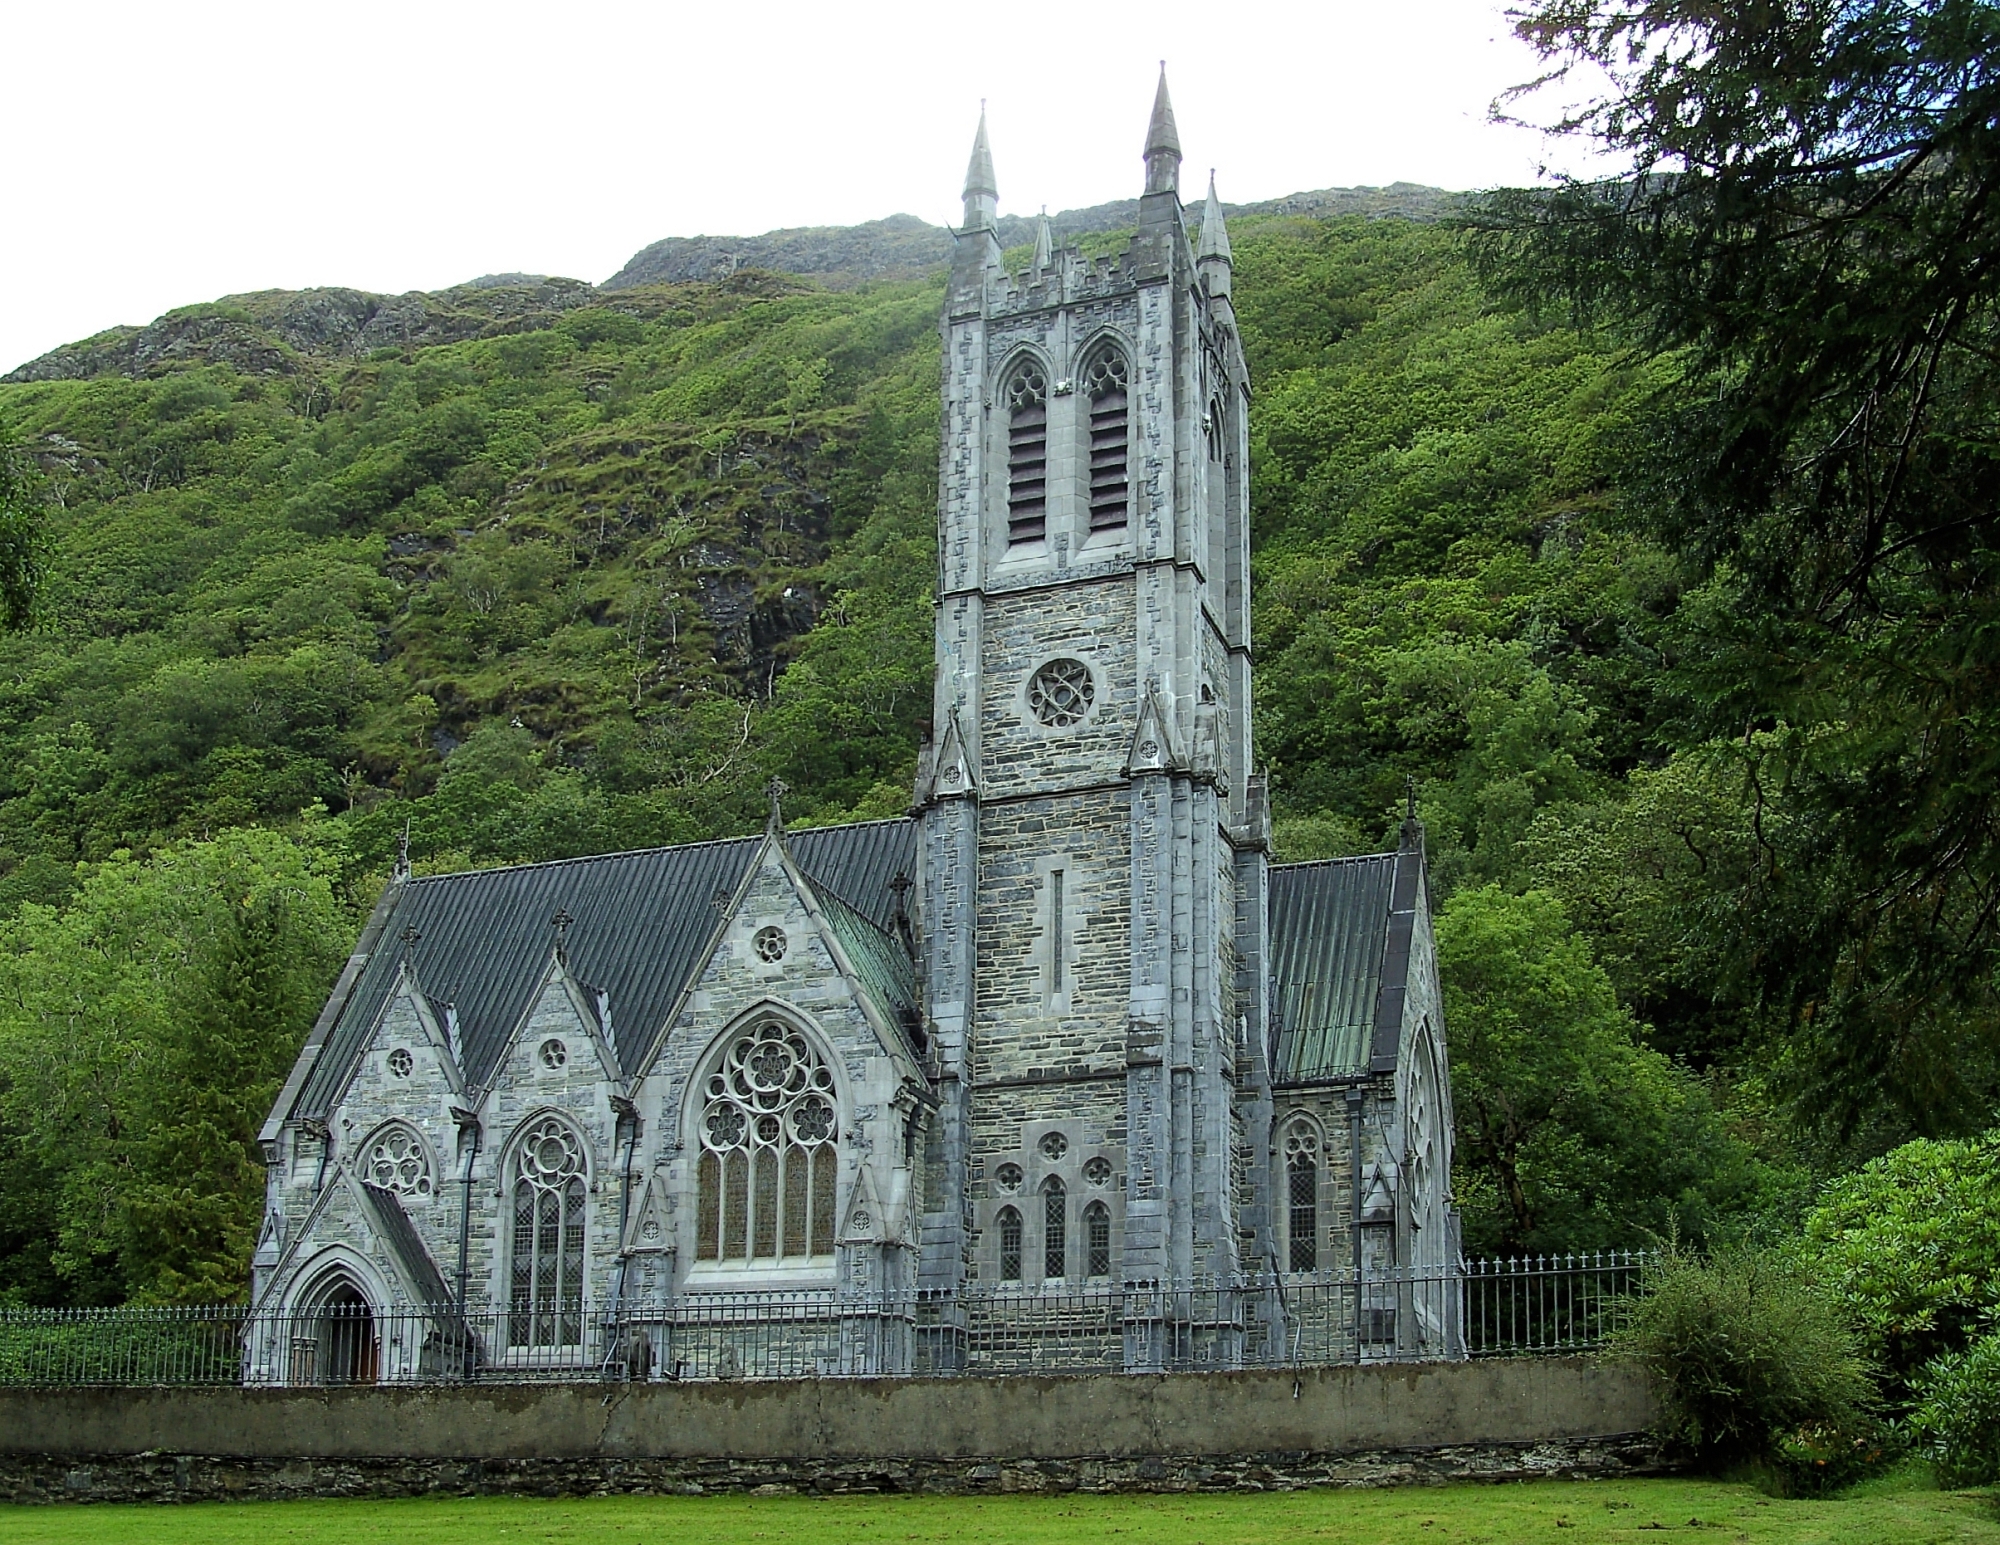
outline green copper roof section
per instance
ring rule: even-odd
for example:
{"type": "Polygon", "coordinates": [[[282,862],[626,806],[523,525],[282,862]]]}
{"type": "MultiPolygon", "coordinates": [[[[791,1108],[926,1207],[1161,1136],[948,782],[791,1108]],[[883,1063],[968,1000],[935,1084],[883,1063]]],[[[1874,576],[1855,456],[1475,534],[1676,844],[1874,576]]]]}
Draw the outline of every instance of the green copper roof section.
{"type": "Polygon", "coordinates": [[[1270,943],[1272,964],[1273,1076],[1278,1083],[1357,1075],[1368,1071],[1398,855],[1391,853],[1274,867],[1270,871],[1270,943]]]}
{"type": "Polygon", "coordinates": [[[918,993],[914,964],[904,946],[892,935],[855,910],[823,884],[809,879],[829,928],[833,931],[854,969],[862,987],[885,1018],[906,1034],[919,1012],[918,993]]]}

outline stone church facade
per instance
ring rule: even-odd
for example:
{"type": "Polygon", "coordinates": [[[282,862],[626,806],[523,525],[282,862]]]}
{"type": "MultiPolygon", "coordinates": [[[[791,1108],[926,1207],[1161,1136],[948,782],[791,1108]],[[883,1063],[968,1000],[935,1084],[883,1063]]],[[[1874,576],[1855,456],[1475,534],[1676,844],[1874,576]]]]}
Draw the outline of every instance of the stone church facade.
{"type": "MultiPolygon", "coordinates": [[[[1408,820],[1398,852],[1274,867],[1265,794],[1251,748],[1248,379],[1231,305],[1231,249],[1212,183],[1196,239],[1179,196],[1180,147],[1163,79],[1148,129],[1139,227],[1122,255],[1089,259],[1042,236],[1025,270],[1008,271],[994,229],[997,189],[982,121],[944,311],[934,713],[908,818],[787,833],[777,796],[763,836],[473,873],[392,880],[263,1129],[269,1205],[254,1264],[255,1305],[296,1325],[321,1312],[366,1325],[431,1313],[430,1333],[316,1352],[321,1373],[388,1377],[426,1357],[630,1362],[643,1335],[648,1368],[704,1321],[741,1323],[752,1304],[896,1307],[894,1334],[833,1331],[795,1371],[949,1371],[995,1315],[1179,1289],[1232,1294],[1231,1331],[1194,1354],[1226,1365],[1325,1283],[1341,1283],[1347,1351],[1450,1356],[1449,1294],[1403,1294],[1365,1325],[1363,1282],[1448,1277],[1457,1253],[1450,1197],[1450,1099],[1420,826],[1408,820]]],[[[1175,1366],[1190,1352],[1170,1313],[1107,1320],[1125,1366],[1175,1366]]]]}

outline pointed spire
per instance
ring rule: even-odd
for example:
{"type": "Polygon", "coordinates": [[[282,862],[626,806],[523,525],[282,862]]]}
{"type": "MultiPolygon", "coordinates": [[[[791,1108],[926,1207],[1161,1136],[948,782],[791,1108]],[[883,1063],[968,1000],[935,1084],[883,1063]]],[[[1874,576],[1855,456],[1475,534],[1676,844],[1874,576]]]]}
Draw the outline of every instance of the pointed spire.
{"type": "Polygon", "coordinates": [[[988,138],[984,100],[982,100],[979,123],[963,189],[964,211],[964,230],[974,230],[992,226],[997,210],[997,186],[988,138]]]}
{"type": "Polygon", "coordinates": [[[1160,75],[1146,140],[1144,155],[1147,171],[1146,192],[1150,194],[1168,192],[1178,194],[1178,174],[1182,153],[1166,80],[1164,61],[1161,61],[1160,75]]]}
{"type": "Polygon", "coordinates": [[[1230,296],[1233,265],[1232,251],[1221,206],[1216,192],[1214,173],[1211,169],[1197,256],[1197,266],[1210,296],[1225,299],[1230,296]]]}
{"type": "Polygon", "coordinates": [[[1033,269],[1038,272],[1045,271],[1053,265],[1053,246],[1051,229],[1044,205],[1039,219],[1033,261],[1033,269]]]}
{"type": "Polygon", "coordinates": [[[1232,262],[1232,250],[1221,205],[1216,192],[1214,169],[1211,171],[1204,209],[1198,256],[1201,260],[1217,258],[1226,263],[1232,262]]]}

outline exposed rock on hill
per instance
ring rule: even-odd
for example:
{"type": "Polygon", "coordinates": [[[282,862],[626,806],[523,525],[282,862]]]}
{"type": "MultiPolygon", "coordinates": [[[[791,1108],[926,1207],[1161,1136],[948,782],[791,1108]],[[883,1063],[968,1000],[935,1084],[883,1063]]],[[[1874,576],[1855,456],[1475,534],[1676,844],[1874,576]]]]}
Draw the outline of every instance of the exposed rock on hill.
{"type": "MultiPolygon", "coordinates": [[[[808,275],[835,286],[920,274],[949,263],[953,233],[906,214],[852,226],[783,229],[751,237],[700,236],[662,239],[639,251],[602,288],[616,290],[659,283],[714,280],[747,268],[808,275]]],[[[1385,188],[1323,189],[1256,203],[1225,206],[1226,215],[1288,215],[1323,217],[1351,214],[1436,220],[1457,196],[1439,189],[1398,182],[1385,188]]],[[[1058,239],[1133,225],[1137,219],[1137,200],[1123,200],[1052,215],[1049,222],[1058,239]]],[[[999,236],[1005,247],[1030,243],[1036,234],[1032,218],[1009,216],[998,221],[999,236]]]]}
{"type": "Polygon", "coordinates": [[[8,383],[83,378],[104,374],[147,375],[176,364],[223,362],[252,375],[291,375],[308,358],[364,357],[380,348],[410,349],[548,325],[561,313],[597,302],[597,292],[586,282],[568,279],[534,279],[512,286],[501,276],[438,292],[383,296],[347,289],[257,292],[172,311],[144,327],[120,327],[57,349],[0,378],[8,383]]]}

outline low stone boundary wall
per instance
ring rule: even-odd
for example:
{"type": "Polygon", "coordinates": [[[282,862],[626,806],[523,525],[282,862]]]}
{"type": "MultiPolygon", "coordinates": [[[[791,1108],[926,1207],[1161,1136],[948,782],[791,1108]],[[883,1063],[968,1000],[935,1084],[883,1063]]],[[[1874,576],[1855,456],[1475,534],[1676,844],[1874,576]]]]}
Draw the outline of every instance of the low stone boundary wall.
{"type": "Polygon", "coordinates": [[[499,1492],[566,1494],[732,1490],[839,1491],[1210,1490],[1633,1473],[1661,1467],[1643,1433],[1654,1407],[1637,1371],[1580,1360],[1498,1360],[1201,1374],[269,1390],[216,1388],[0,1390],[0,1494],[24,1501],[499,1492]]]}

